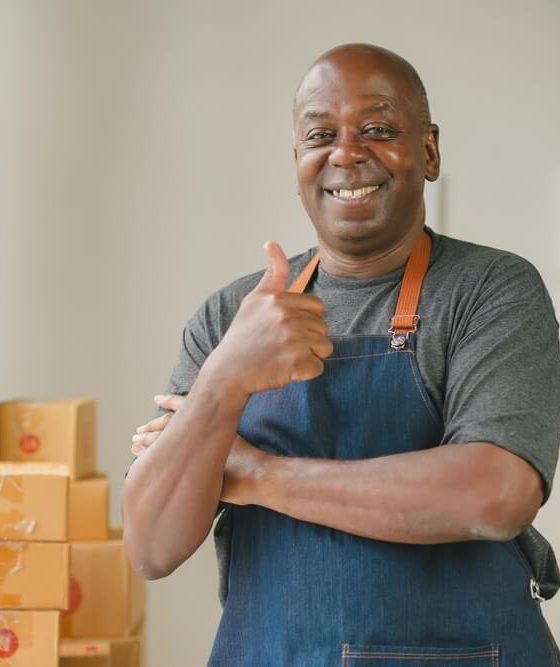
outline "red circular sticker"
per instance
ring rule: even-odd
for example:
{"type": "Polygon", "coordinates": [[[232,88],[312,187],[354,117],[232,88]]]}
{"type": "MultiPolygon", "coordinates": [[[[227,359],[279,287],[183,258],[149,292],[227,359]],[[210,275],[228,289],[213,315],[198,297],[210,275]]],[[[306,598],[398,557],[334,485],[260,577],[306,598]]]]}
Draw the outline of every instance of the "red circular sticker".
{"type": "Polygon", "coordinates": [[[80,607],[83,599],[83,595],[82,588],[79,582],[75,577],[71,577],[70,582],[70,594],[69,607],[67,610],[63,611],[63,615],[70,615],[76,612],[80,607]]]}
{"type": "Polygon", "coordinates": [[[14,655],[17,651],[19,647],[19,641],[17,635],[13,631],[4,628],[0,628],[0,658],[8,658],[14,655]]]}
{"type": "Polygon", "coordinates": [[[30,454],[35,453],[39,449],[41,445],[41,441],[39,437],[33,434],[25,434],[20,437],[19,442],[20,449],[24,452],[30,454]]]}

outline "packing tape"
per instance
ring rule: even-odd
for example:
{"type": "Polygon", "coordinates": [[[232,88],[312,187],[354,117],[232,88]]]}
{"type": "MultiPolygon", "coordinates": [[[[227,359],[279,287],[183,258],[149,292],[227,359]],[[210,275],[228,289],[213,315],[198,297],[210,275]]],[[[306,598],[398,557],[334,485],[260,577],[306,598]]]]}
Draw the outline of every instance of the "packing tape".
{"type": "Polygon", "coordinates": [[[13,540],[15,536],[13,533],[15,527],[24,521],[24,513],[14,509],[4,512],[0,512],[0,540],[13,540]]]}
{"type": "Polygon", "coordinates": [[[34,519],[22,519],[14,523],[7,526],[10,527],[16,532],[24,535],[28,535],[32,534],[35,530],[37,526],[37,521],[34,519]]]}
{"type": "Polygon", "coordinates": [[[0,540],[13,540],[26,539],[36,531],[38,524],[36,519],[25,516],[24,512],[20,510],[18,506],[24,503],[26,495],[26,476],[39,476],[43,478],[47,476],[68,476],[68,467],[63,464],[35,463],[0,463],[0,540]],[[17,471],[22,474],[15,474],[10,471],[17,471]]]}
{"type": "MultiPolygon", "coordinates": [[[[4,542],[0,544],[0,590],[4,589],[4,583],[8,577],[17,573],[23,566],[24,553],[26,549],[26,544],[18,542],[4,542]]],[[[0,593],[0,608],[17,608],[21,607],[21,595],[12,593],[0,593]]]]}
{"type": "Polygon", "coordinates": [[[15,475],[5,474],[0,476],[0,499],[5,499],[7,502],[20,504],[24,501],[23,478],[19,475],[15,475]]]}
{"type": "Polygon", "coordinates": [[[0,539],[5,540],[10,540],[19,537],[18,533],[21,535],[29,535],[35,531],[37,525],[37,521],[33,519],[25,519],[25,514],[12,506],[19,505],[23,503],[25,497],[23,477],[15,475],[0,475],[0,539]],[[3,507],[6,507],[6,511],[2,511],[3,507]]]}

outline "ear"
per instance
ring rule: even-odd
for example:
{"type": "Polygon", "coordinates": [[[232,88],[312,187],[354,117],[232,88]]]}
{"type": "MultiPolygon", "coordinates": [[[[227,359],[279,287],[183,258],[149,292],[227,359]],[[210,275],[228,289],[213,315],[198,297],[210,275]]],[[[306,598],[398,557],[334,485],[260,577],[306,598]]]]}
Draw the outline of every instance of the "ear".
{"type": "Polygon", "coordinates": [[[434,181],[439,177],[441,159],[439,149],[439,127],[435,124],[430,124],[425,134],[424,146],[426,159],[425,170],[425,178],[429,181],[434,181]]]}

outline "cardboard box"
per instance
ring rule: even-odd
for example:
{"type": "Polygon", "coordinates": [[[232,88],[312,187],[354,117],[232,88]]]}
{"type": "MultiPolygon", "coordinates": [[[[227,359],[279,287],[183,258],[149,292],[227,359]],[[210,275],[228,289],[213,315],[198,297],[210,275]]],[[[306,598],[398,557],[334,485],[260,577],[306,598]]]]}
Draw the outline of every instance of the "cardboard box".
{"type": "Polygon", "coordinates": [[[106,476],[100,475],[94,477],[72,481],[70,485],[69,524],[69,540],[74,541],[84,541],[107,540],[109,536],[109,483],[106,476]]]}
{"type": "Polygon", "coordinates": [[[112,642],[111,651],[111,667],[140,667],[141,663],[141,654],[142,642],[139,636],[133,638],[123,639],[112,642]]]}
{"type": "Polygon", "coordinates": [[[75,639],[66,639],[60,641],[60,667],[139,667],[141,641],[139,637],[131,637],[129,638],[92,639],[79,640],[75,639]]]}
{"type": "Polygon", "coordinates": [[[99,637],[125,637],[135,635],[142,622],[145,612],[145,582],[130,566],[126,560],[120,531],[115,531],[110,540],[94,542],[81,542],[71,543],[71,555],[70,608],[61,615],[61,636],[70,638],[99,637]]]}
{"type": "Polygon", "coordinates": [[[62,464],[38,463],[12,463],[0,462],[0,540],[23,541],[68,541],[68,467],[62,464]]]}
{"type": "Polygon", "coordinates": [[[102,656],[98,655],[96,656],[68,657],[61,657],[59,663],[60,667],[112,667],[111,655],[102,656]]]}
{"type": "Polygon", "coordinates": [[[95,472],[96,437],[95,432],[95,402],[85,399],[71,399],[46,402],[14,402],[0,403],[0,460],[24,462],[54,462],[68,465],[70,475],[73,479],[85,477],[95,472]]]}
{"type": "Polygon", "coordinates": [[[0,667],[58,667],[58,652],[59,612],[51,611],[0,611],[0,667]]]}
{"type": "Polygon", "coordinates": [[[147,653],[148,649],[147,628],[147,620],[145,615],[142,624],[138,632],[138,635],[140,639],[140,650],[139,667],[147,667],[147,653]]]}
{"type": "Polygon", "coordinates": [[[0,542],[0,609],[28,609],[43,610],[66,609],[68,605],[69,581],[69,560],[70,552],[68,543],[43,542],[0,542]]]}
{"type": "Polygon", "coordinates": [[[111,647],[109,641],[97,640],[61,640],[59,648],[60,656],[60,667],[113,667],[111,659],[111,647]]]}

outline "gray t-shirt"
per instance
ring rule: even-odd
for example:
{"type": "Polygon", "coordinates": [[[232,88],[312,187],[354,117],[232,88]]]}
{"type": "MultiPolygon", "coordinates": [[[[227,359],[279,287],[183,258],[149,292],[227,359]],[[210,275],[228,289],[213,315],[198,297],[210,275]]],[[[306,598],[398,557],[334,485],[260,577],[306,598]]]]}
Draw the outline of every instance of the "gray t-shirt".
{"type": "MultiPolygon", "coordinates": [[[[417,336],[417,360],[426,388],[442,417],[445,429],[442,443],[492,442],[522,457],[536,468],[542,476],[546,500],[550,494],[560,443],[560,355],[557,323],[550,298],[536,269],[527,261],[510,253],[452,239],[428,230],[432,238],[432,253],[429,269],[424,281],[419,308],[420,324],[417,336]]],[[[307,290],[325,302],[325,317],[331,335],[387,333],[396,304],[404,267],[380,277],[364,280],[338,277],[325,273],[320,265],[307,290]]],[[[263,273],[259,272],[242,278],[211,295],[185,327],[180,352],[167,389],[168,393],[186,394],[190,389],[204,361],[221,340],[237,311],[244,296],[256,286],[263,273]]],[[[517,539],[546,597],[551,596],[560,583],[560,578],[552,549],[539,533],[531,528],[517,539]]],[[[290,259],[291,279],[295,277],[312,257],[316,249],[311,250],[290,259]]]]}

